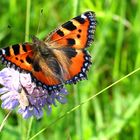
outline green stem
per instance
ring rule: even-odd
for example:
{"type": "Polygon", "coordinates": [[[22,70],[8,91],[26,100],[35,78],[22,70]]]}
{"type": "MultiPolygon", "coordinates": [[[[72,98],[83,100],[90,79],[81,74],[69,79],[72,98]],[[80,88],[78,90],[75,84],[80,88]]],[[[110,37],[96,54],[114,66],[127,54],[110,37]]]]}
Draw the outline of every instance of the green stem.
{"type": "MultiPolygon", "coordinates": [[[[82,123],[81,108],[79,108],[79,109],[75,111],[75,125],[77,137],[77,139],[81,139],[82,140],[83,138],[83,134],[82,136],[83,132],[82,125],[81,121],[82,123]]],[[[75,105],[76,107],[79,103],[80,105],[80,96],[78,92],[77,86],[74,86],[73,88],[74,98],[75,105]]],[[[80,2],[77,0],[72,0],[73,6],[73,11],[72,16],[74,17],[78,14],[78,10],[79,4],[80,2]]]]}
{"type": "Polygon", "coordinates": [[[28,128],[27,133],[27,135],[26,139],[28,140],[30,136],[32,125],[33,121],[33,117],[31,117],[28,128]]]}
{"type": "Polygon", "coordinates": [[[25,32],[25,41],[28,41],[29,39],[29,34],[30,20],[30,12],[31,4],[31,0],[27,0],[26,3],[27,4],[26,7],[26,19],[25,32]]]}
{"type": "MultiPolygon", "coordinates": [[[[118,29],[117,40],[116,44],[116,48],[114,62],[113,77],[115,81],[119,76],[120,68],[121,51],[122,45],[124,33],[124,24],[121,22],[123,21],[119,22],[118,29]]],[[[125,19],[125,16],[126,4],[125,0],[123,0],[122,2],[121,0],[120,9],[120,17],[123,19],[125,19]]]]}
{"type": "MultiPolygon", "coordinates": [[[[31,0],[27,0],[26,3],[26,19],[25,32],[25,41],[28,41],[29,39],[29,35],[30,21],[30,14],[31,4],[31,0]]],[[[28,140],[30,135],[32,126],[33,118],[34,117],[32,117],[29,122],[28,125],[27,134],[26,139],[28,140]]]]}

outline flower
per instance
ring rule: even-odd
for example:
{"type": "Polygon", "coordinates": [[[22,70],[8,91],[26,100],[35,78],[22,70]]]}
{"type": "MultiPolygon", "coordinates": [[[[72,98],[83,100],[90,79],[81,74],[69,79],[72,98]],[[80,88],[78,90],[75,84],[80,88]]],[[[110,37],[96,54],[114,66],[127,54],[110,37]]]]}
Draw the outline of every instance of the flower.
{"type": "Polygon", "coordinates": [[[20,72],[15,70],[12,68],[4,68],[4,69],[0,71],[0,84],[4,86],[1,89],[0,87],[0,92],[2,103],[2,108],[5,109],[12,110],[18,107],[18,111],[23,117],[24,118],[28,118],[32,116],[34,116],[38,119],[42,117],[43,113],[43,109],[45,109],[49,114],[51,111],[51,107],[52,105],[56,106],[56,100],[61,103],[63,104],[66,103],[66,97],[64,97],[68,94],[65,88],[62,88],[59,92],[57,91],[53,91],[50,93],[45,89],[44,89],[41,87],[37,87],[35,83],[32,82],[30,74],[24,73],[20,73],[20,72]]]}

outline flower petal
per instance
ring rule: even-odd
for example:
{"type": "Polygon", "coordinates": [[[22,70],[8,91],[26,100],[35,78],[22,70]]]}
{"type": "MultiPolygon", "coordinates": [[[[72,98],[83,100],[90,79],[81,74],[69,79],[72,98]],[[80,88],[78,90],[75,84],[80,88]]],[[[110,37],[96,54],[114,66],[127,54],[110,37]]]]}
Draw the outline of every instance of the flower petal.
{"type": "Polygon", "coordinates": [[[0,84],[1,84],[5,87],[0,88],[0,92],[2,103],[2,108],[12,110],[17,107],[18,107],[18,113],[22,115],[23,118],[28,118],[32,116],[34,116],[38,119],[42,117],[43,115],[43,110],[45,109],[48,114],[50,114],[52,110],[52,105],[56,106],[56,101],[57,101],[63,104],[66,103],[66,96],[68,93],[66,89],[64,88],[62,88],[59,92],[57,91],[53,91],[50,93],[49,94],[48,90],[44,89],[41,87],[36,86],[36,84],[32,82],[30,74],[20,73],[17,71],[11,68],[6,68],[0,71],[0,84]]]}

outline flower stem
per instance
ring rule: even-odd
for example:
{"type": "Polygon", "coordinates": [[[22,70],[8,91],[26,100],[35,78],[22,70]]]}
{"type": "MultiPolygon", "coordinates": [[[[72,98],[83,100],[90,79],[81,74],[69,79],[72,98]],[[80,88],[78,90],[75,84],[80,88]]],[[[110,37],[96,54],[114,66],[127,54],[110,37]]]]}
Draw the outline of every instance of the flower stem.
{"type": "MultiPolygon", "coordinates": [[[[75,111],[75,125],[77,137],[77,139],[83,139],[83,134],[82,136],[83,132],[82,121],[81,108],[79,108],[79,109],[75,111]]],[[[73,9],[72,16],[74,17],[78,14],[80,2],[79,0],[72,0],[73,5],[73,9]]],[[[80,94],[79,96],[77,86],[75,86],[73,87],[74,97],[75,105],[76,107],[79,103],[80,105],[80,94]]]]}
{"type": "Polygon", "coordinates": [[[25,32],[25,41],[28,41],[29,39],[29,34],[30,20],[30,12],[31,4],[31,0],[26,0],[26,19],[25,32]]]}
{"type": "MultiPolygon", "coordinates": [[[[25,33],[25,41],[28,41],[29,39],[29,35],[30,21],[30,12],[31,4],[31,0],[26,0],[26,20],[25,33]]],[[[28,140],[30,135],[33,121],[33,117],[32,117],[29,122],[27,131],[27,135],[26,139],[28,140]]]]}
{"type": "Polygon", "coordinates": [[[30,120],[28,128],[27,135],[26,139],[28,140],[30,136],[31,129],[33,121],[33,117],[31,117],[30,120]]]}

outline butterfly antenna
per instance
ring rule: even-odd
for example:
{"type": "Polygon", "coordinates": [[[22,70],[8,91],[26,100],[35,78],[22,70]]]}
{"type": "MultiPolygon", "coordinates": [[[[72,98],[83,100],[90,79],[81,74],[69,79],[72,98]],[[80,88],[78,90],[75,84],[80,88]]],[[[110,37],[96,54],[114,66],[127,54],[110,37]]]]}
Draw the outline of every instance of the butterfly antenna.
{"type": "Polygon", "coordinates": [[[38,34],[40,26],[41,20],[43,13],[43,9],[41,9],[40,12],[39,21],[37,30],[36,35],[38,34]]]}
{"type": "Polygon", "coordinates": [[[13,27],[11,25],[7,25],[7,27],[9,30],[13,27]]]}
{"type": "Polygon", "coordinates": [[[12,31],[13,27],[9,24],[7,26],[7,31],[10,33],[12,31]]]}

